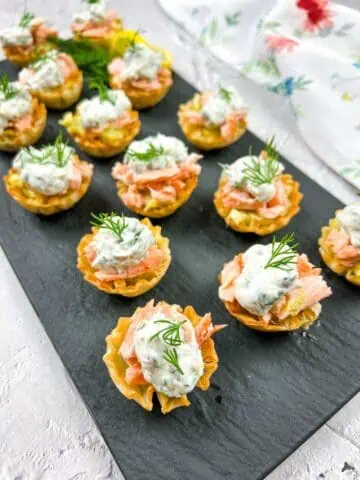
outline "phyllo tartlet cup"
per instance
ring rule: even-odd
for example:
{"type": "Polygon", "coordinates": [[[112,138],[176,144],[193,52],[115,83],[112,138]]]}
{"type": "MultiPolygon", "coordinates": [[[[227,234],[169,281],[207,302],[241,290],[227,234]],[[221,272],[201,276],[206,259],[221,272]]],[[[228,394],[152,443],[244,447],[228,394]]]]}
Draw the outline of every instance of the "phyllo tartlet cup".
{"type": "Polygon", "coordinates": [[[93,268],[86,254],[86,249],[93,240],[97,230],[96,226],[92,228],[92,233],[86,235],[81,239],[77,249],[78,258],[77,263],[78,268],[84,276],[85,280],[100,290],[110,294],[121,295],[127,297],[135,297],[141,295],[155,287],[165,275],[171,263],[171,252],[169,246],[169,239],[161,235],[161,227],[157,226],[153,226],[150,220],[146,218],[141,220],[141,224],[147,227],[151,232],[155,240],[155,245],[162,253],[162,260],[156,268],[133,277],[117,279],[108,281],[101,280],[95,275],[97,270],[93,268]]]}
{"type": "MultiPolygon", "coordinates": [[[[190,406],[190,402],[186,394],[178,398],[173,397],[171,398],[161,392],[155,390],[152,384],[139,385],[128,383],[125,378],[126,372],[128,365],[119,352],[129,328],[131,328],[132,322],[135,315],[146,307],[138,308],[132,317],[120,317],[117,325],[110,335],[106,337],[107,350],[103,358],[114,384],[127,399],[136,401],[143,408],[148,411],[153,410],[153,398],[155,393],[160,403],[162,413],[166,414],[177,408],[190,406]]],[[[201,353],[204,364],[204,371],[196,386],[205,392],[210,386],[211,377],[218,368],[218,358],[213,340],[209,337],[201,346],[201,353]]],[[[197,314],[193,307],[188,306],[180,310],[183,315],[190,321],[194,328],[202,321],[203,317],[197,314]]],[[[159,302],[158,305],[165,304],[165,302],[159,302]]]]}
{"type": "Polygon", "coordinates": [[[47,195],[35,190],[28,184],[21,179],[16,169],[12,167],[4,177],[4,181],[7,192],[12,198],[24,208],[29,211],[36,214],[40,214],[48,216],[63,211],[71,209],[88,191],[92,178],[92,169],[89,170],[89,164],[75,156],[74,161],[80,169],[84,167],[91,172],[89,175],[82,175],[81,183],[78,189],[69,188],[65,193],[54,195],[47,195]]]}
{"type": "Polygon", "coordinates": [[[333,247],[329,241],[329,236],[332,231],[337,231],[340,229],[339,224],[336,218],[330,219],[329,225],[322,228],[321,232],[321,236],[319,240],[319,250],[324,263],[334,272],[339,275],[344,277],[347,281],[357,286],[360,286],[360,252],[359,255],[359,260],[352,265],[345,265],[334,252],[333,247]]]}

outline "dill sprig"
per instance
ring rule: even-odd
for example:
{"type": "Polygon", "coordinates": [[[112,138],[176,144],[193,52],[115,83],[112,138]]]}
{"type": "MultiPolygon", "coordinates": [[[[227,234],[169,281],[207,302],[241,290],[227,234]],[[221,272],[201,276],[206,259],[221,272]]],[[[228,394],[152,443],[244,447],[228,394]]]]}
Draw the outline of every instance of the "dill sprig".
{"type": "Polygon", "coordinates": [[[5,100],[8,100],[16,96],[16,95],[18,91],[11,83],[7,74],[2,74],[0,77],[0,91],[3,95],[5,100]]]}
{"type": "Polygon", "coordinates": [[[268,261],[264,267],[265,269],[270,268],[277,268],[284,271],[291,271],[292,267],[296,262],[297,252],[296,250],[299,244],[295,240],[294,233],[289,233],[280,238],[278,242],[274,235],[272,242],[271,256],[268,261]]]}
{"type": "Polygon", "coordinates": [[[181,374],[184,375],[184,373],[179,364],[179,361],[177,352],[175,348],[171,348],[173,349],[166,349],[164,352],[163,357],[165,361],[174,366],[177,371],[181,374]]]}
{"type": "Polygon", "coordinates": [[[139,160],[145,162],[151,162],[153,159],[158,157],[164,154],[165,150],[163,146],[157,147],[152,143],[149,143],[149,145],[148,149],[144,152],[137,152],[129,149],[126,155],[133,159],[139,160]]]}
{"type": "Polygon", "coordinates": [[[150,338],[150,342],[161,335],[163,341],[168,345],[173,346],[179,346],[182,342],[180,335],[180,329],[185,322],[186,324],[186,320],[179,323],[170,321],[166,319],[155,321],[156,324],[167,324],[167,326],[160,330],[150,338]]]}
{"type": "Polygon", "coordinates": [[[22,28],[24,28],[28,27],[31,21],[35,18],[35,14],[32,13],[28,11],[24,11],[24,12],[20,20],[18,25],[22,28]]]}
{"type": "Polygon", "coordinates": [[[99,3],[100,0],[84,0],[85,3],[90,4],[90,5],[99,3]]]}
{"type": "Polygon", "coordinates": [[[220,87],[218,93],[219,95],[225,102],[230,103],[232,98],[233,93],[232,91],[227,89],[223,87],[220,87]]]}
{"type": "Polygon", "coordinates": [[[101,102],[103,102],[107,101],[114,105],[115,104],[115,100],[113,96],[111,95],[111,91],[107,86],[107,85],[100,80],[96,79],[90,79],[89,82],[89,88],[98,90],[97,91],[101,102]]]}
{"type": "Polygon", "coordinates": [[[273,158],[277,160],[279,159],[279,154],[276,149],[275,144],[275,136],[272,136],[270,140],[267,143],[263,150],[264,150],[266,158],[273,158]]]}
{"type": "Polygon", "coordinates": [[[122,235],[125,230],[128,226],[126,222],[123,213],[120,219],[116,212],[109,213],[100,213],[97,215],[93,213],[90,215],[95,219],[89,223],[94,227],[99,228],[106,229],[112,232],[122,241],[123,239],[122,235]]]}
{"type": "Polygon", "coordinates": [[[71,56],[77,65],[82,71],[89,88],[96,88],[98,91],[100,96],[107,88],[109,77],[107,66],[112,61],[112,56],[106,47],[94,44],[94,43],[87,40],[61,39],[55,38],[50,40],[63,52],[71,56]]]}
{"type": "Polygon", "coordinates": [[[47,164],[54,164],[60,168],[65,166],[68,162],[70,158],[70,155],[66,155],[66,150],[68,146],[67,141],[64,141],[61,132],[55,140],[53,144],[46,145],[40,152],[33,151],[31,147],[24,149],[28,156],[28,157],[32,163],[47,164]]]}
{"type": "MultiPolygon", "coordinates": [[[[253,157],[250,148],[249,150],[249,155],[251,159],[248,164],[247,162],[243,171],[244,178],[251,183],[256,186],[258,186],[267,183],[271,183],[274,179],[280,172],[280,164],[278,159],[278,155],[273,155],[267,154],[265,160],[260,157],[253,157]]],[[[273,148],[269,143],[264,150],[268,147],[270,153],[273,148]]]]}
{"type": "Polygon", "coordinates": [[[55,160],[56,164],[60,167],[63,167],[68,163],[70,155],[66,155],[66,150],[68,146],[68,141],[63,139],[61,131],[55,140],[53,147],[55,151],[55,160]]]}

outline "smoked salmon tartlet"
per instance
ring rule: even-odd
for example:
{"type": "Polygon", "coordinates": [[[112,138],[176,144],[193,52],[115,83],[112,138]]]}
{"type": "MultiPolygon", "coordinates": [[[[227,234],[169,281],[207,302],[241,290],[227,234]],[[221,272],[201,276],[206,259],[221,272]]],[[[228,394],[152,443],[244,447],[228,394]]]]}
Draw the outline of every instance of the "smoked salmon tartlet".
{"type": "Polygon", "coordinates": [[[233,260],[225,265],[219,277],[220,284],[219,295],[229,313],[246,326],[256,330],[274,332],[295,330],[300,328],[307,329],[319,316],[322,308],[320,302],[330,296],[332,292],[321,275],[321,270],[310,263],[306,255],[297,253],[293,234],[288,234],[278,240],[273,239],[272,243],[267,245],[256,244],[249,248],[246,252],[238,254],[233,260]]]}
{"type": "Polygon", "coordinates": [[[272,139],[265,147],[258,157],[250,155],[240,158],[230,165],[221,165],[223,169],[218,188],[214,197],[214,203],[218,213],[233,230],[241,232],[250,232],[260,235],[270,234],[286,226],[290,221],[300,210],[300,203],[303,197],[299,190],[299,183],[295,181],[291,175],[283,173],[284,167],[279,161],[279,157],[274,147],[272,139]]]}
{"type": "Polygon", "coordinates": [[[206,91],[202,93],[197,93],[191,100],[184,104],[180,105],[178,113],[179,124],[187,140],[201,150],[210,150],[224,148],[234,143],[245,133],[247,125],[246,116],[246,111],[243,100],[235,89],[222,87],[214,91],[206,91]]]}
{"type": "Polygon", "coordinates": [[[47,113],[45,105],[32,96],[31,93],[17,82],[11,82],[6,74],[0,75],[0,150],[12,152],[36,143],[43,133],[46,123],[47,113]]]}
{"type": "Polygon", "coordinates": [[[189,199],[197,184],[201,169],[198,162],[203,156],[193,153],[189,154],[186,146],[182,141],[174,137],[158,134],[154,136],[148,137],[143,140],[133,142],[129,147],[122,163],[116,163],[112,172],[113,177],[117,182],[118,195],[126,207],[141,215],[156,218],[166,217],[172,214],[189,199]]]}
{"type": "Polygon", "coordinates": [[[63,142],[60,134],[53,144],[37,149],[33,147],[24,148],[17,154],[13,162],[13,166],[4,178],[6,189],[10,196],[24,208],[36,214],[51,215],[58,212],[69,209],[83,197],[87,191],[91,182],[93,166],[80,160],[72,147],[63,142]]]}
{"type": "Polygon", "coordinates": [[[121,18],[119,18],[115,10],[108,10],[108,0],[84,0],[82,10],[74,14],[72,20],[71,29],[75,40],[88,40],[105,46],[109,45],[113,36],[119,31],[123,30],[123,23],[121,18]]]}
{"type": "Polygon", "coordinates": [[[162,413],[166,414],[179,407],[186,407],[190,405],[187,395],[197,387],[204,391],[209,388],[211,377],[218,367],[218,359],[212,335],[227,325],[213,325],[210,312],[201,317],[190,305],[183,309],[177,305],[170,305],[163,301],[156,304],[151,300],[142,308],[138,308],[131,317],[120,317],[117,326],[106,339],[107,349],[104,360],[114,384],[127,399],[133,400],[146,410],[151,411],[153,407],[153,397],[155,392],[160,404],[162,413]]]}
{"type": "Polygon", "coordinates": [[[49,108],[61,110],[69,107],[79,100],[83,85],[83,77],[82,73],[69,55],[60,53],[56,50],[51,50],[34,62],[30,64],[29,68],[24,68],[19,75],[19,81],[35,96],[49,108]]]}
{"type": "Polygon", "coordinates": [[[25,12],[15,25],[5,28],[0,31],[0,40],[6,58],[11,62],[19,66],[24,66],[32,62],[42,55],[53,48],[53,46],[50,40],[57,36],[57,31],[53,28],[47,25],[44,19],[37,17],[32,12],[25,12]]]}
{"type": "Polygon", "coordinates": [[[138,110],[154,106],[160,102],[166,95],[173,82],[171,69],[166,64],[166,60],[162,52],[144,43],[133,41],[129,41],[129,45],[125,50],[123,56],[114,58],[108,67],[110,79],[110,86],[114,89],[123,89],[130,100],[134,108],[138,110]]]}
{"type": "Polygon", "coordinates": [[[329,225],[323,228],[319,243],[321,256],[328,267],[337,274],[343,276],[350,282],[360,287],[360,203],[355,203],[345,207],[345,208],[336,212],[336,217],[330,220],[329,225]]]}
{"type": "Polygon", "coordinates": [[[139,132],[141,125],[138,112],[131,109],[131,103],[123,91],[113,91],[106,89],[102,89],[99,94],[89,99],[83,100],[77,105],[75,113],[67,112],[59,124],[64,126],[80,148],[90,155],[96,157],[111,157],[116,155],[123,151],[135,137],[139,132]]]}
{"type": "Polygon", "coordinates": [[[120,216],[113,212],[109,214],[92,215],[92,233],[85,235],[81,240],[77,248],[78,258],[78,268],[83,273],[85,280],[104,292],[121,295],[127,297],[134,297],[142,294],[153,288],[160,281],[167,271],[171,262],[171,253],[169,247],[169,240],[161,235],[161,227],[152,225],[149,219],[139,220],[135,218],[120,216]]]}

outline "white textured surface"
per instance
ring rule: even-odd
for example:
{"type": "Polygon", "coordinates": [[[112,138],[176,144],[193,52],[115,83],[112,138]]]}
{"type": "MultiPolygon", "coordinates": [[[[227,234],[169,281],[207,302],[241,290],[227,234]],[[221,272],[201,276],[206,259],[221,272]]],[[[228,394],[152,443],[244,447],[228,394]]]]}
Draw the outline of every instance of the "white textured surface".
{"type": "Polygon", "coordinates": [[[0,335],[0,480],[88,480],[123,479],[93,421],[82,402],[67,373],[44,331],[35,312],[26,297],[1,248],[0,249],[0,335]]]}
{"type": "MultiPolygon", "coordinates": [[[[83,480],[122,479],[121,475],[91,418],[88,414],[35,314],[2,252],[0,254],[0,480],[83,480]]],[[[267,480],[311,480],[322,479],[331,480],[360,479],[355,470],[347,469],[341,472],[346,462],[352,467],[360,470],[360,396],[351,402],[271,475],[267,480]]],[[[283,115],[285,104],[279,105],[279,99],[247,80],[235,78],[232,73],[222,68],[222,74],[238,87],[250,107],[250,129],[264,140],[275,134],[281,151],[287,158],[323,186],[346,203],[356,198],[354,189],[330,170],[307,149],[297,132],[295,123],[284,124],[283,115]]],[[[129,27],[148,29],[150,39],[173,50],[176,70],[189,81],[198,85],[206,83],[203,57],[193,49],[185,49],[180,39],[182,33],[176,31],[159,10],[155,0],[135,0],[121,3],[114,0],[112,4],[120,11],[129,27]]],[[[45,2],[41,0],[28,0],[27,8],[53,20],[61,31],[65,31],[71,14],[81,2],[73,0],[45,2]]],[[[25,2],[0,0],[0,12],[3,26],[15,18],[15,12],[23,10],[25,2]]],[[[357,0],[346,0],[347,6],[356,5],[357,0]]]]}

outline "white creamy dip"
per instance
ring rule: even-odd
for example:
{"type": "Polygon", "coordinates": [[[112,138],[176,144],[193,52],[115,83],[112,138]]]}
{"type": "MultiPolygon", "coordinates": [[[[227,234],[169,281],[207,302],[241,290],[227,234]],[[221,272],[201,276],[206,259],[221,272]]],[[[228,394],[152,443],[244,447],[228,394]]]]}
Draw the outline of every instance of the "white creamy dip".
{"type": "MultiPolygon", "coordinates": [[[[149,248],[156,243],[151,231],[136,218],[124,217],[124,220],[127,226],[123,231],[121,240],[113,231],[101,227],[95,235],[92,244],[96,252],[96,255],[92,263],[93,267],[106,271],[108,269],[112,271],[115,267],[119,274],[124,271],[129,267],[143,261],[147,257],[149,248]]],[[[123,222],[122,217],[113,217],[113,221],[123,222]]]]}
{"type": "Polygon", "coordinates": [[[346,206],[344,209],[337,212],[336,217],[338,222],[343,229],[350,237],[351,244],[356,248],[360,248],[360,203],[356,203],[346,206]]]}
{"type": "Polygon", "coordinates": [[[59,166],[57,159],[57,150],[54,146],[50,145],[39,149],[32,147],[20,150],[13,162],[13,167],[17,169],[20,178],[31,186],[31,188],[45,195],[53,195],[60,194],[68,190],[73,176],[73,164],[72,160],[74,156],[75,152],[73,148],[66,145],[62,145],[63,151],[63,165],[59,166]]]}
{"type": "Polygon", "coordinates": [[[139,43],[127,49],[123,58],[125,66],[124,70],[120,73],[120,80],[143,78],[142,77],[152,80],[157,76],[158,72],[162,65],[163,60],[163,56],[161,52],[155,51],[144,44],[139,43]]]}
{"type": "MultiPolygon", "coordinates": [[[[223,174],[227,177],[231,185],[236,188],[245,189],[255,197],[259,202],[268,202],[274,197],[276,192],[275,181],[276,176],[271,183],[264,183],[259,185],[253,184],[250,180],[246,178],[245,169],[254,161],[259,160],[254,156],[247,156],[240,158],[230,165],[225,167],[223,174]]],[[[278,168],[277,175],[280,175],[284,170],[284,165],[278,162],[278,168]]],[[[264,165],[264,172],[266,165],[266,160],[262,159],[260,165],[264,165]]]]}
{"type": "Polygon", "coordinates": [[[294,288],[298,277],[298,272],[296,262],[288,265],[290,271],[286,271],[278,268],[264,268],[271,256],[272,248],[272,244],[264,245],[256,244],[248,249],[243,255],[244,267],[237,279],[235,285],[235,296],[238,302],[243,308],[256,315],[263,315],[269,312],[273,305],[285,295],[285,293],[294,288]]]}
{"type": "Polygon", "coordinates": [[[167,317],[160,313],[157,313],[151,317],[140,322],[136,329],[134,337],[136,356],[141,364],[142,370],[145,380],[153,385],[157,391],[161,392],[170,397],[180,397],[192,391],[205,370],[200,348],[197,342],[194,328],[188,319],[173,308],[173,314],[167,317]],[[178,324],[185,321],[184,325],[179,328],[181,344],[177,346],[169,346],[163,339],[161,334],[152,340],[150,340],[153,336],[161,330],[169,325],[164,323],[155,323],[160,320],[165,320],[178,324]],[[182,373],[163,357],[167,350],[176,351],[178,363],[182,373]]]}
{"type": "Polygon", "coordinates": [[[19,73],[19,78],[26,86],[32,90],[38,90],[56,87],[63,84],[65,79],[62,67],[57,61],[58,55],[59,53],[55,51],[50,52],[42,59],[31,65],[31,72],[29,76],[29,69],[24,69],[19,73]]]}
{"type": "Polygon", "coordinates": [[[21,86],[16,82],[12,82],[10,86],[16,90],[16,94],[10,98],[6,99],[4,92],[0,90],[0,133],[2,133],[10,120],[16,120],[31,112],[32,110],[32,96],[25,88],[21,86]]]}
{"type": "Polygon", "coordinates": [[[216,91],[211,93],[202,107],[201,113],[207,122],[214,125],[221,125],[226,121],[226,117],[233,112],[241,111],[244,107],[244,102],[242,98],[235,89],[231,88],[221,89],[221,88],[216,91]],[[227,93],[224,95],[220,94],[224,89],[227,93]]]}
{"type": "Polygon", "coordinates": [[[108,0],[99,0],[95,3],[84,2],[84,7],[81,11],[74,14],[72,19],[74,23],[84,23],[88,22],[97,23],[102,23],[106,18],[107,11],[108,7],[108,0]]]}
{"type": "Polygon", "coordinates": [[[0,40],[3,46],[28,46],[32,45],[33,41],[33,37],[30,28],[26,27],[25,28],[18,26],[14,26],[12,27],[5,28],[0,31],[0,40]]]}
{"type": "Polygon", "coordinates": [[[119,119],[125,112],[131,108],[131,104],[128,98],[123,91],[119,90],[109,91],[109,95],[112,101],[106,100],[102,100],[99,96],[95,96],[90,99],[83,100],[78,106],[77,109],[80,115],[83,128],[98,128],[103,126],[107,123],[119,119]]]}
{"type": "Polygon", "coordinates": [[[129,165],[134,173],[141,173],[150,170],[169,168],[176,166],[176,164],[183,162],[188,156],[188,150],[184,142],[174,137],[164,135],[159,133],[155,136],[150,136],[142,140],[135,141],[130,144],[124,157],[124,163],[129,165]],[[147,159],[141,159],[141,154],[145,154],[152,151],[155,154],[147,159]],[[135,155],[140,154],[139,158],[135,155]]]}
{"type": "Polygon", "coordinates": [[[9,27],[0,30],[0,40],[3,46],[28,46],[32,45],[34,40],[32,33],[32,27],[44,23],[44,19],[40,17],[35,17],[25,26],[20,26],[21,18],[16,25],[9,27]]]}

